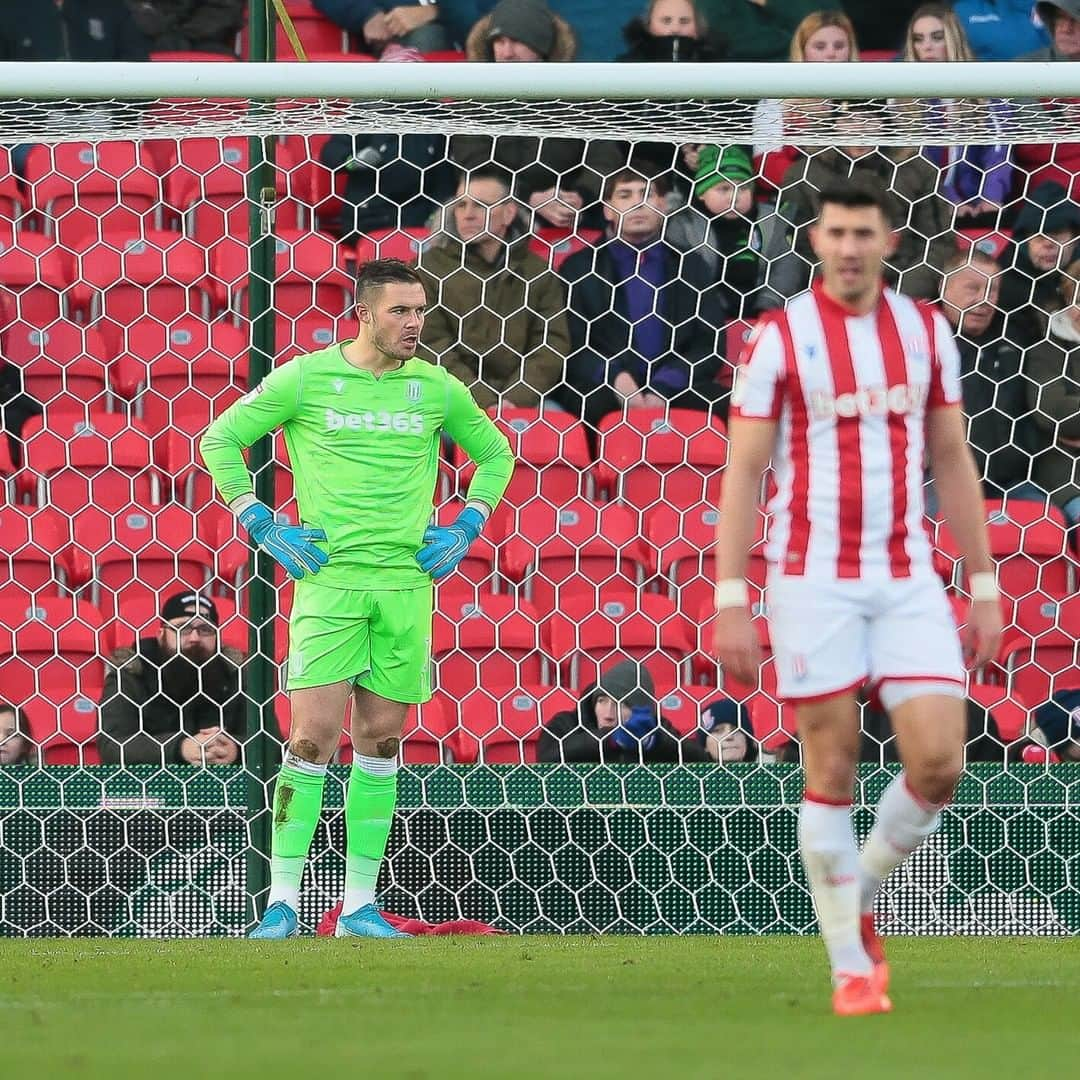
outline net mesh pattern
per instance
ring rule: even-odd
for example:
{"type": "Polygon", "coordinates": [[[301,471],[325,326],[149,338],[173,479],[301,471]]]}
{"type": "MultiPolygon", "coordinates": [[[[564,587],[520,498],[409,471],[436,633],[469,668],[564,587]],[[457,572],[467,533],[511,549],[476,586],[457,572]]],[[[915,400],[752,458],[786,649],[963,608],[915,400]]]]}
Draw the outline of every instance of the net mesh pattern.
{"type": "MultiPolygon", "coordinates": [[[[1065,514],[1074,477],[1045,468],[1050,452],[1074,456],[1075,351],[1060,327],[1080,216],[1065,187],[1047,196],[1044,181],[1070,183],[1073,103],[818,103],[814,102],[330,102],[0,102],[0,182],[0,324],[6,440],[0,441],[0,697],[25,712],[24,735],[0,742],[0,926],[3,934],[236,935],[251,922],[248,874],[264,858],[258,826],[273,783],[253,762],[258,736],[245,734],[250,648],[249,549],[194,452],[199,433],[248,387],[253,285],[249,264],[253,133],[273,151],[254,220],[273,229],[275,365],[353,334],[352,270],[372,256],[400,256],[433,274],[455,249],[457,170],[501,165],[518,200],[512,272],[484,289],[465,254],[428,318],[434,359],[476,367],[471,388],[510,439],[519,465],[506,499],[458,572],[438,589],[433,642],[434,700],[410,713],[404,738],[401,806],[381,884],[387,908],[431,921],[472,916],[520,932],[808,932],[814,920],[794,841],[801,778],[794,718],[779,703],[770,655],[753,687],[727,681],[710,656],[713,534],[727,451],[725,409],[735,361],[758,316],[804,289],[813,269],[805,226],[821,178],[871,167],[892,189],[901,241],[887,270],[902,291],[936,300],[949,267],[975,290],[953,303],[960,338],[983,350],[964,391],[1009,628],[996,662],[972,676],[967,774],[940,835],[889,883],[881,907],[894,933],[1067,933],[1077,929],[1075,777],[1066,734],[1034,725],[1051,694],[1080,684],[1076,555],[1065,514]],[[633,332],[613,298],[590,310],[581,288],[606,245],[602,181],[629,163],[656,186],[679,293],[656,313],[687,386],[625,409],[608,384],[581,385],[581,357],[633,332]],[[235,669],[213,705],[231,736],[219,765],[191,765],[176,720],[161,728],[156,664],[132,650],[159,635],[162,600],[181,588],[211,596],[221,617],[217,643],[235,669]],[[566,738],[541,752],[541,732],[614,662],[629,656],[649,667],[663,716],[701,764],[565,765],[566,738]],[[752,144],[753,198],[729,211],[722,243],[691,204],[700,144],[752,144]],[[748,760],[730,761],[706,728],[704,708],[720,697],[746,704],[748,760]],[[1027,274],[1023,338],[982,341],[979,319],[1027,274]],[[949,198],[958,158],[919,145],[986,149],[962,156],[981,199],[995,177],[998,209],[965,216],[949,198]],[[1029,233],[1050,236],[1052,271],[1022,261],[1029,233]],[[1003,498],[1002,486],[1039,484],[1050,499],[1003,498]]],[[[336,774],[306,880],[303,918],[312,926],[335,899],[343,875],[342,773],[336,774]]],[[[867,709],[857,828],[862,836],[897,755],[891,731],[867,709]]],[[[964,567],[947,528],[931,517],[937,567],[961,625],[966,603],[964,567]]],[[[461,508],[472,466],[447,445],[433,511],[444,522],[461,508]]],[[[297,520],[290,470],[279,436],[271,460],[275,511],[297,520]]],[[[284,664],[291,586],[277,573],[272,664],[284,664]]],[[[749,577],[758,626],[768,613],[761,513],[749,577]]],[[[277,691],[269,736],[278,748],[289,732],[288,701],[277,691]]]]}
{"type": "Polygon", "coordinates": [[[934,140],[943,144],[1067,142],[1080,136],[1080,103],[1073,99],[955,100],[942,110],[921,101],[860,99],[848,103],[794,98],[763,103],[750,100],[547,100],[430,100],[426,101],[278,98],[268,102],[229,99],[129,101],[120,99],[47,101],[0,100],[0,138],[6,141],[56,143],[74,139],[174,139],[188,137],[196,124],[210,133],[220,124],[236,135],[320,134],[329,130],[360,133],[406,131],[619,139],[683,142],[755,142],[766,136],[818,147],[836,144],[838,128],[873,145],[916,146],[926,139],[929,113],[933,115],[934,140]]]}

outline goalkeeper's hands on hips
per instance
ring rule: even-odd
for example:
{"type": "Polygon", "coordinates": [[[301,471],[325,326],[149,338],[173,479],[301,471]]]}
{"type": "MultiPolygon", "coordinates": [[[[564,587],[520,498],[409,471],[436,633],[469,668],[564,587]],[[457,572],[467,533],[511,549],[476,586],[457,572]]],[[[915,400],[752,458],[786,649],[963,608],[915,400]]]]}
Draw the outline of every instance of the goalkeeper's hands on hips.
{"type": "Polygon", "coordinates": [[[486,519],[483,513],[471,506],[466,506],[450,526],[429,526],[425,531],[423,538],[425,546],[417,553],[416,558],[420,568],[437,581],[447,576],[455,570],[483,529],[486,519]]]}
{"type": "Polygon", "coordinates": [[[311,529],[295,525],[277,523],[270,508],[258,501],[254,501],[237,511],[238,521],[247,531],[253,542],[273,558],[293,579],[298,580],[317,573],[328,560],[326,553],[312,543],[318,540],[326,541],[326,533],[321,529],[311,529]]]}

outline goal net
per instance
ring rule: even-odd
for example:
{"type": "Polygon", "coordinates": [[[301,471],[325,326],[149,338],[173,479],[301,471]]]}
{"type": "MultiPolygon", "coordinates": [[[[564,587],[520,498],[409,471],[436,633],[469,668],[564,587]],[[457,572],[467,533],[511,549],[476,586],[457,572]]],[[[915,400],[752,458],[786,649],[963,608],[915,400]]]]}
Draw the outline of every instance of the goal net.
{"type": "MultiPolygon", "coordinates": [[[[778,702],[767,644],[762,512],[749,576],[767,658],[754,685],[736,685],[710,658],[713,535],[726,455],[725,420],[733,366],[755,319],[806,288],[815,270],[806,235],[817,188],[831,176],[871,170],[891,189],[899,244],[887,271],[902,292],[941,303],[964,353],[964,396],[1009,627],[998,658],[970,678],[968,763],[940,833],[887,883],[880,912],[889,933],[1059,934],[1080,929],[1076,787],[1080,740],[1076,519],[1080,514],[1080,204],[1074,201],[1080,129],[1072,65],[550,65],[94,65],[0,65],[0,477],[0,935],[184,935],[243,934],[265,898],[271,787],[291,717],[281,686],[292,588],[268,565],[252,566],[244,538],[214,494],[194,447],[205,426],[273,366],[351,336],[353,270],[375,256],[418,262],[431,294],[422,355],[463,377],[511,440],[519,465],[506,499],[459,572],[439,586],[432,649],[434,700],[410,713],[403,744],[399,807],[379,888],[383,908],[429,921],[476,917],[510,932],[810,933],[814,914],[795,848],[801,782],[796,718],[778,702]],[[618,750],[595,726],[596,679],[627,658],[644,664],[671,752],[618,750]],[[656,258],[632,255],[627,221],[656,258]]],[[[313,928],[339,896],[343,875],[343,784],[352,748],[343,736],[305,882],[303,920],[313,928]]],[[[856,818],[860,836],[897,759],[888,721],[866,701],[856,818]]],[[[259,493],[287,521],[297,514],[284,444],[270,439],[250,451],[259,493]]],[[[928,526],[959,625],[965,617],[965,573],[928,479],[928,526]]],[[[447,443],[432,513],[445,520],[461,505],[471,466],[447,443]]]]}

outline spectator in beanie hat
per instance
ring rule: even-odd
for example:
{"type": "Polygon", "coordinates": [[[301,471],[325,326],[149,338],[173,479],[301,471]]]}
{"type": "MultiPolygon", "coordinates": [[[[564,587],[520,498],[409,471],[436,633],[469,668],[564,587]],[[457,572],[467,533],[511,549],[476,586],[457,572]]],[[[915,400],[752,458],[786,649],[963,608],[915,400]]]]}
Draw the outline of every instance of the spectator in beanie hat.
{"type": "Polygon", "coordinates": [[[710,278],[718,282],[726,310],[735,318],[753,313],[756,291],[763,281],[765,266],[760,254],[762,246],[760,229],[757,223],[760,206],[754,198],[754,170],[749,150],[739,145],[703,145],[697,149],[693,189],[690,204],[672,216],[667,225],[666,238],[673,247],[685,252],[696,252],[706,265],[710,278]]]}
{"type": "Polygon", "coordinates": [[[558,713],[543,729],[538,742],[538,761],[543,762],[603,762],[607,763],[700,762],[711,760],[694,738],[682,739],[669,721],[659,714],[652,676],[639,661],[624,660],[602,673],[597,683],[584,691],[576,709],[558,713]]]}
{"type": "Polygon", "coordinates": [[[746,705],[727,698],[719,698],[704,708],[701,715],[698,739],[711,760],[721,763],[754,762],[759,758],[759,747],[752,728],[750,714],[746,705]]]}
{"type": "Polygon", "coordinates": [[[576,57],[577,39],[569,23],[554,14],[543,0],[500,0],[491,13],[475,23],[466,43],[467,59],[507,62],[568,61],[576,57]]]}
{"type": "MultiPolygon", "coordinates": [[[[461,134],[450,137],[449,159],[466,172],[496,164],[514,174],[514,194],[528,210],[530,231],[541,226],[565,229],[602,226],[599,205],[600,179],[626,163],[627,149],[616,140],[574,138],[555,136],[461,134]]],[[[468,60],[494,62],[566,62],[576,59],[577,39],[568,22],[553,13],[541,0],[501,0],[490,13],[477,21],[469,33],[465,51],[468,60]]]]}
{"type": "Polygon", "coordinates": [[[136,764],[231,764],[237,761],[239,748],[235,739],[244,737],[245,707],[241,687],[242,654],[228,647],[219,649],[217,609],[210,599],[188,588],[169,597],[162,608],[159,634],[139,639],[134,648],[119,648],[111,657],[101,703],[101,727],[98,743],[103,763],[136,764]]]}

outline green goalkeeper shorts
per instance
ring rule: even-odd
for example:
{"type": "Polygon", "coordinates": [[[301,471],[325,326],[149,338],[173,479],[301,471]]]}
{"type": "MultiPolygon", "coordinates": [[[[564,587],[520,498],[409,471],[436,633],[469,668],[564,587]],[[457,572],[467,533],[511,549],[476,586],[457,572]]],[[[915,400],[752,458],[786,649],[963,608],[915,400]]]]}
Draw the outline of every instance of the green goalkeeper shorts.
{"type": "Polygon", "coordinates": [[[288,691],[346,681],[362,687],[389,700],[405,703],[422,703],[430,699],[430,655],[433,600],[432,585],[400,590],[349,590],[300,581],[295,584],[293,605],[289,623],[289,651],[287,669],[288,691]]]}

